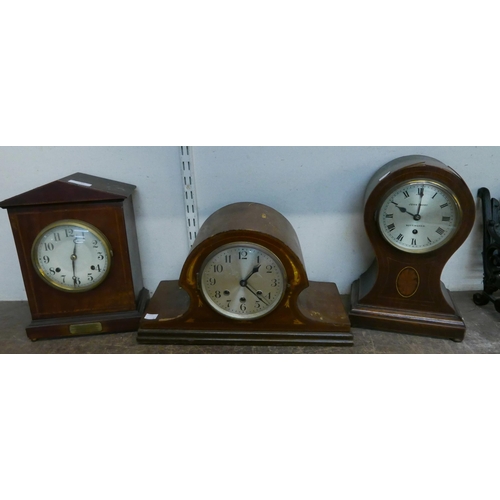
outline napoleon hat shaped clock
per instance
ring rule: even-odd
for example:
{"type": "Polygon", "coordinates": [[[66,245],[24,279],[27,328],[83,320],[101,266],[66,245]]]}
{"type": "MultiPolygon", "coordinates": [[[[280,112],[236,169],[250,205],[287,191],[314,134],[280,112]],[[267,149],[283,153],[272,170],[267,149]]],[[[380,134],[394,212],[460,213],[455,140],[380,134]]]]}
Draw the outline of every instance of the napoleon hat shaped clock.
{"type": "Polygon", "coordinates": [[[81,173],[74,174],[3,201],[0,206],[8,211],[33,322],[26,329],[28,337],[33,340],[44,338],[91,334],[136,331],[149,295],[143,287],[134,215],[131,196],[136,186],[81,173]]]}
{"type": "Polygon", "coordinates": [[[364,219],[365,229],[374,249],[376,258],[369,270],[352,285],[350,318],[353,326],[448,338],[458,341],[464,340],[465,325],[448,291],[441,281],[442,270],[449,259],[463,243],[471,231],[475,217],[475,206],[472,194],[462,178],[452,169],[434,158],[420,155],[412,155],[393,160],[377,171],[369,183],[365,195],[364,219]]]}
{"type": "Polygon", "coordinates": [[[242,202],[225,206],[211,215],[202,226],[182,269],[179,280],[161,282],[151,300],[138,332],[138,341],[142,343],[244,344],[305,345],[352,345],[349,321],[334,283],[312,282],[308,280],[297,235],[288,220],[275,210],[263,204],[242,202]]]}

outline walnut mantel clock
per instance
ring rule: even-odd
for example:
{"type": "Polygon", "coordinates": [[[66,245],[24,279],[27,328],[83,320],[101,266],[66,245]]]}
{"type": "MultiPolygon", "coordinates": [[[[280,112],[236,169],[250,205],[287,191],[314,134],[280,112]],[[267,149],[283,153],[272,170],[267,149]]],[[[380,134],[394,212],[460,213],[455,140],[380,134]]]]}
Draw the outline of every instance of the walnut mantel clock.
{"type": "Polygon", "coordinates": [[[368,185],[365,196],[364,221],[366,231],[374,249],[376,258],[371,267],[352,285],[350,318],[353,326],[446,338],[462,341],[465,333],[465,325],[441,279],[443,267],[470,234],[475,218],[475,206],[472,194],[462,178],[452,169],[436,159],[427,156],[414,155],[394,159],[376,172],[368,185]]]}
{"type": "Polygon", "coordinates": [[[149,295],[148,291],[143,288],[138,246],[132,202],[133,185],[81,173],[77,173],[2,201],[0,206],[8,211],[33,322],[25,329],[30,340],[90,334],[136,331],[149,295]]]}
{"type": "Polygon", "coordinates": [[[140,343],[191,344],[258,344],[281,345],[353,345],[349,321],[335,283],[312,282],[308,280],[298,238],[290,222],[277,211],[265,205],[245,202],[228,205],[213,213],[201,227],[183,267],[178,281],[162,281],[153,296],[140,325],[137,338],[140,343]]]}

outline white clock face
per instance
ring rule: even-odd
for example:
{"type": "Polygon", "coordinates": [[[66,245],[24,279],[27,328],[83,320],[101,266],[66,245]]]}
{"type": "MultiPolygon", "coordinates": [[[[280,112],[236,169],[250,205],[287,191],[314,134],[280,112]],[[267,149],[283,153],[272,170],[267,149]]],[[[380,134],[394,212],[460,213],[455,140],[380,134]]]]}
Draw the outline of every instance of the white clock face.
{"type": "Polygon", "coordinates": [[[259,318],[269,313],[277,307],[283,296],[286,285],[286,276],[285,271],[279,259],[267,249],[257,244],[242,242],[237,242],[222,247],[213,252],[202,265],[200,275],[200,282],[203,295],[211,307],[224,316],[236,319],[246,320],[259,318]]]}
{"type": "Polygon", "coordinates": [[[107,238],[95,227],[80,221],[72,220],[63,220],[45,227],[37,237],[32,247],[32,261],[37,272],[47,283],[56,288],[70,292],[83,292],[94,288],[103,282],[110,270],[112,252],[107,238]]]}
{"type": "Polygon", "coordinates": [[[461,212],[459,204],[452,192],[442,184],[434,181],[422,179],[409,181],[395,188],[384,200],[379,211],[378,222],[381,231],[386,240],[398,249],[412,253],[423,253],[432,251],[447,243],[459,227],[461,220],[461,212]]]}

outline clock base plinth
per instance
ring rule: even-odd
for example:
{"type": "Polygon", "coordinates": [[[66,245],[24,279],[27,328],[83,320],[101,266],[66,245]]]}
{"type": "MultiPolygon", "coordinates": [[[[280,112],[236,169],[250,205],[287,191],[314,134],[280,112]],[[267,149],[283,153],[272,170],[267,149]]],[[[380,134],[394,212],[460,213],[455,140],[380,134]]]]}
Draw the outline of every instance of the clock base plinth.
{"type": "Polygon", "coordinates": [[[138,343],[145,344],[198,345],[264,345],[303,346],[307,345],[326,346],[353,346],[353,341],[352,335],[348,333],[334,332],[264,332],[256,331],[252,332],[230,331],[178,330],[151,330],[143,329],[138,332],[138,343]]]}
{"type": "Polygon", "coordinates": [[[311,282],[309,287],[303,291],[299,306],[303,309],[302,316],[294,321],[292,315],[287,319],[277,319],[273,313],[257,321],[241,321],[224,318],[202,304],[201,308],[205,310],[207,320],[201,320],[189,314],[190,299],[187,293],[179,285],[178,281],[162,281],[151,300],[144,317],[139,326],[137,341],[142,344],[259,345],[275,345],[300,346],[305,345],[328,346],[353,346],[353,337],[350,331],[350,323],[341,301],[337,288],[334,283],[311,282]],[[309,307],[311,303],[315,304],[314,311],[309,307]]]}
{"type": "Polygon", "coordinates": [[[448,290],[443,286],[443,291],[447,296],[448,302],[453,304],[456,314],[442,314],[405,309],[385,307],[359,302],[359,279],[353,283],[351,291],[351,306],[349,314],[352,326],[354,327],[433,337],[448,339],[458,342],[463,341],[465,335],[466,327],[464,322],[453,302],[448,290]]]}
{"type": "Polygon", "coordinates": [[[137,331],[142,316],[149,300],[149,291],[143,288],[139,294],[136,310],[111,313],[93,314],[82,316],[66,317],[37,320],[33,320],[26,330],[27,335],[30,340],[35,341],[42,339],[60,338],[87,335],[114,333],[121,333],[137,331]]]}

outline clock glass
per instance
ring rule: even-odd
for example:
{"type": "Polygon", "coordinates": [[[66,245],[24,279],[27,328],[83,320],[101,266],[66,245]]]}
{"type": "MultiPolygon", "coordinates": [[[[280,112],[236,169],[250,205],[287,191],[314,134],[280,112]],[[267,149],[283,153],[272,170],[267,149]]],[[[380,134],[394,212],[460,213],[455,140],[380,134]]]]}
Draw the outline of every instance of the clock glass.
{"type": "Polygon", "coordinates": [[[461,210],[456,196],[445,186],[439,182],[423,179],[418,179],[402,183],[389,193],[382,203],[378,215],[378,224],[382,234],[391,245],[403,251],[413,253],[423,253],[432,251],[442,246],[450,240],[460,225],[461,219],[461,210]]]}
{"type": "Polygon", "coordinates": [[[383,236],[392,245],[406,252],[417,253],[430,252],[442,246],[450,240],[460,225],[461,217],[460,206],[454,194],[445,186],[439,182],[423,179],[403,182],[389,193],[382,203],[378,215],[378,223],[383,236]]]}
{"type": "Polygon", "coordinates": [[[32,262],[39,276],[50,285],[63,291],[72,292],[85,292],[98,286],[104,281],[110,269],[112,253],[109,242],[104,234],[94,226],[77,220],[62,220],[47,226],[37,235],[32,248],[32,262]]]}
{"type": "Polygon", "coordinates": [[[204,297],[211,307],[224,316],[236,319],[246,320],[259,318],[269,313],[277,307],[281,301],[286,287],[286,274],[283,266],[279,259],[268,249],[254,243],[236,242],[218,248],[208,256],[202,265],[200,273],[200,286],[204,297]]]}

